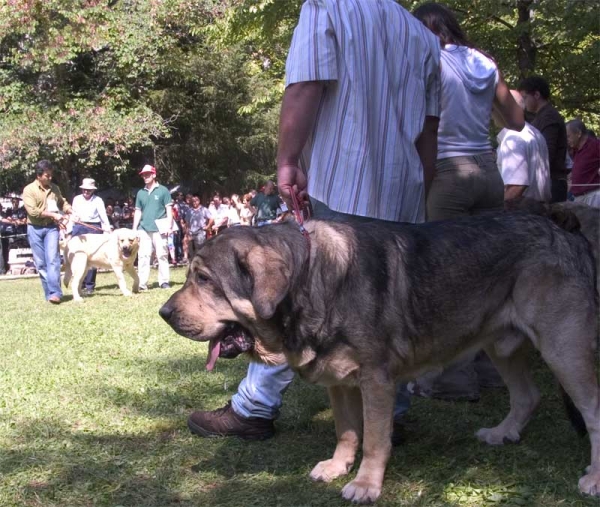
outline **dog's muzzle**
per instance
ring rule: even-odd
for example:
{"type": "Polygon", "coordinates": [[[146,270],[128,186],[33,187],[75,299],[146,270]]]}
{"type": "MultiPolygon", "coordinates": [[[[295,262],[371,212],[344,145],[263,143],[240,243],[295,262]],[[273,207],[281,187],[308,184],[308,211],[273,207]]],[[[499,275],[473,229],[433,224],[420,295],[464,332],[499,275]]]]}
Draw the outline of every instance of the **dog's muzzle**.
{"type": "MultiPolygon", "coordinates": [[[[255,342],[253,337],[243,326],[231,321],[219,335],[208,339],[209,343],[209,350],[207,360],[207,370],[212,370],[218,358],[232,359],[245,352],[249,352],[254,348],[255,342]]],[[[176,324],[175,309],[168,300],[159,310],[159,315],[176,331],[184,336],[187,335],[179,330],[176,324]]]]}

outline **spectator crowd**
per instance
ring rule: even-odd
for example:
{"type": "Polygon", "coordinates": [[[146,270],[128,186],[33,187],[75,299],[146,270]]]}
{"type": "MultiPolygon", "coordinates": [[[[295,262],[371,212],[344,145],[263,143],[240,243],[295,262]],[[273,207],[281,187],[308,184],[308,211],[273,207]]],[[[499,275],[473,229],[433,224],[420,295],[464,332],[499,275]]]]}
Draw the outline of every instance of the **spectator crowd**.
{"type": "MultiPolygon", "coordinates": [[[[172,193],[172,207],[173,219],[176,225],[167,237],[169,264],[174,265],[186,265],[202,242],[229,227],[238,226],[260,226],[282,220],[287,212],[287,207],[278,195],[273,181],[267,181],[259,190],[251,189],[242,194],[223,195],[219,192],[215,192],[210,200],[203,202],[200,193],[176,191],[172,193]]],[[[92,192],[96,190],[94,179],[84,178],[81,188],[81,193],[74,197],[72,203],[77,209],[86,203],[101,201],[107,222],[89,222],[90,225],[110,230],[122,228],[133,228],[135,208],[135,198],[131,195],[121,200],[110,197],[102,199],[95,194],[90,200],[92,192]]],[[[10,206],[4,208],[0,204],[0,225],[1,239],[0,274],[5,274],[8,269],[9,252],[10,248],[25,248],[29,246],[27,239],[27,213],[20,197],[12,197],[10,206]]],[[[84,225],[70,224],[66,227],[70,235],[74,229],[76,235],[86,233],[96,233],[96,229],[90,228],[86,229],[84,225]]],[[[85,285],[88,290],[94,289],[92,279],[85,285]]]]}

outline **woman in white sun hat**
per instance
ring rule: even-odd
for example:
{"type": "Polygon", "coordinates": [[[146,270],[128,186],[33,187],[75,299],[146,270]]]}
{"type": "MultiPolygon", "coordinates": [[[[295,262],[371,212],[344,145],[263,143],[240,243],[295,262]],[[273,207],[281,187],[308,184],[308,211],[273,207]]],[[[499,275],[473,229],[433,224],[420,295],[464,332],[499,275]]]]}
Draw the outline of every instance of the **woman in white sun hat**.
{"type": "MultiPolygon", "coordinates": [[[[80,195],[75,196],[72,203],[73,213],[77,218],[78,223],[74,223],[71,235],[76,236],[84,234],[99,234],[111,232],[110,225],[103,200],[94,193],[97,189],[94,178],[84,178],[79,188],[83,191],[80,195]]],[[[95,287],[96,272],[96,268],[91,268],[88,272],[84,280],[83,294],[87,295],[91,295],[95,287]]]]}

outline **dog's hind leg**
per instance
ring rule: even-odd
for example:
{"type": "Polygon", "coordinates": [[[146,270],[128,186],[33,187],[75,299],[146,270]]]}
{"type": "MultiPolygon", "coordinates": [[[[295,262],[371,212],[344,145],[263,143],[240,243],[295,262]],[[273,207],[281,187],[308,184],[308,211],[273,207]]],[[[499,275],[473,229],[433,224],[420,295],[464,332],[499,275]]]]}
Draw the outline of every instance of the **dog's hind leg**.
{"type": "Polygon", "coordinates": [[[63,283],[65,287],[68,287],[72,277],[71,265],[70,262],[66,256],[65,257],[65,269],[63,279],[63,283]]]}
{"type": "Polygon", "coordinates": [[[542,356],[553,372],[583,417],[591,443],[591,466],[586,470],[587,474],[579,480],[579,488],[582,493],[591,495],[600,496],[600,390],[595,365],[598,355],[596,348],[596,315],[592,315],[590,319],[569,319],[570,329],[566,333],[564,328],[554,331],[562,336],[570,337],[570,340],[560,338],[553,342],[542,342],[540,350],[542,356]]]}
{"type": "Polygon", "coordinates": [[[337,439],[336,449],[332,458],[318,463],[310,473],[311,480],[328,482],[349,472],[354,464],[356,452],[359,446],[362,427],[362,403],[360,390],[356,387],[334,386],[328,389],[334,417],[337,439]]]}
{"type": "MultiPolygon", "coordinates": [[[[530,419],[539,402],[540,394],[534,383],[528,367],[527,346],[523,343],[507,356],[503,355],[492,343],[485,350],[505,382],[508,388],[510,396],[510,411],[504,420],[497,426],[493,428],[482,428],[475,434],[479,440],[491,445],[501,445],[507,443],[515,443],[519,441],[521,432],[530,419]]],[[[514,341],[521,341],[516,337],[514,341]]],[[[508,336],[506,340],[511,341],[508,336]]]]}
{"type": "Polygon", "coordinates": [[[72,282],[72,288],[73,298],[75,302],[82,302],[83,300],[80,294],[80,290],[82,281],[87,271],[87,254],[80,252],[73,255],[71,260],[72,282]]]}

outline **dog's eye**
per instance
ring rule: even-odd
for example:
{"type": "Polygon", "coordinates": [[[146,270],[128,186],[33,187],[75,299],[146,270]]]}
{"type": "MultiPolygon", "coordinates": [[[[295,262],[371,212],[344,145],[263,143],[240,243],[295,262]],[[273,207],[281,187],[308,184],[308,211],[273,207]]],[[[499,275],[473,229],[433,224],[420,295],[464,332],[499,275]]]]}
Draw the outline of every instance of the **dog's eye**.
{"type": "Polygon", "coordinates": [[[239,259],[237,264],[240,271],[241,276],[245,278],[250,278],[250,273],[245,263],[241,262],[240,263],[239,259]]]}
{"type": "Polygon", "coordinates": [[[196,275],[196,279],[198,283],[205,283],[209,281],[209,279],[205,274],[201,272],[197,272],[196,275]]]}

